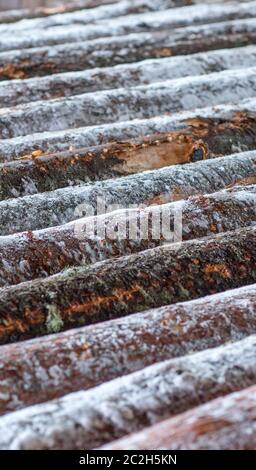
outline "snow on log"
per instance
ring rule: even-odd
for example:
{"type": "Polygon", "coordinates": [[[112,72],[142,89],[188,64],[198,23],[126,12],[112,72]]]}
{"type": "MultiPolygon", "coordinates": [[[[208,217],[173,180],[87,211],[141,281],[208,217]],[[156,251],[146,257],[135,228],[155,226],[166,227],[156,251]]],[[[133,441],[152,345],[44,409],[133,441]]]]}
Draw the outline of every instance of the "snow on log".
{"type": "Polygon", "coordinates": [[[73,221],[86,215],[94,215],[94,210],[97,215],[117,209],[116,205],[120,208],[127,208],[137,206],[142,204],[147,206],[185,199],[192,195],[199,195],[203,193],[212,193],[230,186],[238,185],[255,184],[256,168],[256,151],[251,151],[223,157],[201,161],[184,165],[175,165],[124,177],[100,181],[82,186],[66,187],[53,191],[0,201],[0,219],[1,235],[6,235],[18,232],[36,230],[59,225],[73,221]]]}
{"type": "Polygon", "coordinates": [[[128,141],[118,142],[92,147],[55,153],[45,154],[39,150],[17,160],[0,164],[0,200],[24,196],[57,189],[72,185],[82,184],[122,176],[126,176],[140,172],[157,169],[178,164],[185,164],[232,154],[235,149],[251,150],[255,149],[256,123],[256,114],[237,112],[229,119],[210,119],[198,117],[183,123],[184,127],[176,131],[165,133],[160,133],[128,141]]]}
{"type": "Polygon", "coordinates": [[[256,378],[256,365],[255,361],[256,345],[256,336],[250,336],[242,341],[156,364],[135,373],[114,380],[87,391],[76,392],[55,400],[10,413],[0,418],[0,449],[81,449],[93,449],[130,433],[135,432],[160,421],[216,398],[254,385],[256,378]]]}
{"type": "Polygon", "coordinates": [[[223,344],[230,341],[237,341],[256,332],[256,286],[252,285],[192,301],[173,305],[128,316],[119,320],[111,320],[102,324],[82,328],[25,342],[1,346],[0,373],[0,413],[2,414],[34,404],[44,402],[83,389],[91,388],[102,383],[141,369],[151,364],[223,344]]]}
{"type": "Polygon", "coordinates": [[[122,88],[78,95],[67,98],[61,98],[53,100],[33,102],[15,107],[2,109],[0,115],[0,135],[3,140],[34,133],[47,131],[50,127],[52,131],[57,130],[64,130],[70,128],[110,123],[138,118],[149,118],[161,114],[196,108],[224,103],[234,102],[251,97],[256,93],[256,67],[246,68],[247,69],[225,71],[201,76],[190,77],[189,81],[185,78],[176,79],[148,85],[140,86],[129,89],[122,88]]]}
{"type": "Polygon", "coordinates": [[[119,256],[123,256],[159,246],[165,242],[175,240],[176,217],[182,209],[182,220],[181,235],[183,241],[208,236],[249,226],[256,222],[256,186],[245,186],[222,191],[209,195],[194,197],[180,203],[176,202],[142,209],[120,210],[109,214],[80,219],[72,223],[39,231],[22,233],[0,238],[0,283],[1,287],[55,274],[68,267],[88,264],[119,256]],[[138,230],[138,238],[125,237],[135,229],[138,230]],[[164,220],[165,226],[153,225],[161,219],[164,220]],[[96,226],[100,230],[102,237],[94,235],[96,226]],[[113,238],[113,231],[116,227],[120,237],[113,238]],[[119,232],[125,227],[124,236],[119,232]]]}
{"type": "MultiPolygon", "coordinates": [[[[0,53],[0,80],[27,78],[35,76],[43,76],[61,72],[76,71],[98,67],[105,67],[134,62],[147,59],[168,57],[176,55],[193,53],[216,49],[246,46],[255,43],[256,39],[255,26],[255,18],[242,20],[177,29],[170,35],[170,26],[164,30],[162,24],[157,24],[157,29],[146,32],[135,33],[131,27],[131,34],[125,35],[125,29],[120,36],[108,37],[107,30],[102,38],[88,40],[88,26],[81,34],[77,27],[70,34],[66,27],[64,33],[67,42],[63,44],[42,47],[24,48],[27,44],[27,40],[6,37],[8,48],[13,40],[13,46],[20,49],[0,53]]],[[[63,35],[57,34],[56,40],[52,31],[48,40],[53,43],[60,41],[63,35]]],[[[43,37],[41,31],[39,41],[34,42],[41,44],[43,37]]],[[[97,34],[102,36],[102,24],[97,34]]],[[[2,48],[7,47],[2,39],[2,48]]],[[[161,19],[166,16],[161,13],[161,19]]]]}
{"type": "Polygon", "coordinates": [[[243,48],[225,49],[218,51],[214,51],[189,55],[185,57],[181,56],[143,61],[138,63],[126,64],[105,68],[99,68],[77,72],[70,72],[21,80],[15,80],[2,82],[0,89],[0,107],[9,107],[40,100],[64,97],[108,89],[121,87],[128,88],[157,82],[167,80],[179,78],[187,76],[200,75],[225,70],[250,67],[256,57],[256,46],[248,46],[243,48]]]}
{"type": "Polygon", "coordinates": [[[192,300],[199,297],[256,282],[255,258],[256,254],[256,227],[242,229],[208,238],[175,244],[169,244],[124,257],[103,261],[87,267],[71,268],[48,278],[30,281],[1,289],[0,306],[0,343],[4,343],[71,328],[116,318],[147,309],[187,300],[192,300]]]}
{"type": "Polygon", "coordinates": [[[199,407],[193,409],[142,431],[105,446],[100,450],[142,450],[160,450],[229,450],[255,450],[256,444],[256,385],[244,390],[228,395],[223,398],[219,398],[199,407]]]}

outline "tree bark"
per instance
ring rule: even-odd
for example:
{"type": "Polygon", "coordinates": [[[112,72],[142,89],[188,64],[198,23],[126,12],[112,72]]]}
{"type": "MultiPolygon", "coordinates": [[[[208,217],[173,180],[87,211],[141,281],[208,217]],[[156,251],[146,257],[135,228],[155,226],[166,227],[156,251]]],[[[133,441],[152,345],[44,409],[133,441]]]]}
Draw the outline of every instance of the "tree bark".
{"type": "Polygon", "coordinates": [[[88,389],[102,383],[138,370],[155,363],[217,346],[230,341],[237,341],[255,332],[256,324],[255,312],[256,308],[256,294],[255,285],[250,286],[192,301],[148,311],[94,326],[82,328],[30,341],[2,346],[0,364],[0,413],[2,414],[26,407],[36,403],[41,403],[83,389],[88,389]],[[59,360],[56,367],[56,356],[59,360]],[[52,374],[52,370],[56,370],[56,374],[52,374]],[[36,373],[40,368],[41,374],[36,373]]]}
{"type": "Polygon", "coordinates": [[[180,301],[189,300],[256,282],[255,258],[256,254],[256,243],[255,228],[250,228],[219,235],[212,238],[180,244],[172,244],[144,251],[138,254],[102,262],[88,267],[72,268],[48,278],[36,280],[1,289],[0,310],[1,317],[0,332],[0,340],[2,344],[52,332],[124,316],[131,313],[180,301]]]}
{"type": "Polygon", "coordinates": [[[256,93],[256,67],[239,70],[227,71],[200,76],[190,77],[189,83],[186,79],[173,80],[127,89],[123,88],[115,90],[109,90],[63,98],[56,100],[34,102],[30,104],[25,104],[14,108],[2,109],[0,116],[0,135],[3,140],[34,133],[47,131],[50,127],[52,131],[57,130],[64,130],[70,128],[95,125],[123,121],[127,119],[148,118],[161,114],[213,105],[251,97],[256,93]]]}
{"type": "MultiPolygon", "coordinates": [[[[46,18],[20,22],[13,25],[0,25],[1,40],[0,47],[2,51],[52,46],[62,44],[79,43],[93,39],[122,36],[132,33],[151,33],[165,30],[166,35],[162,39],[169,37],[172,30],[171,42],[167,42],[165,47],[173,47],[179,43],[185,51],[189,48],[191,54],[196,45],[201,50],[206,50],[208,46],[216,48],[226,47],[216,33],[221,35],[222,39],[231,42],[248,44],[247,33],[251,35],[251,41],[255,36],[256,1],[241,6],[241,2],[231,5],[216,4],[211,6],[203,4],[182,8],[160,11],[166,7],[162,0],[154,1],[148,0],[142,1],[146,9],[157,10],[153,12],[128,16],[114,17],[124,9],[132,9],[129,1],[103,7],[91,11],[77,12],[65,15],[57,15],[58,28],[44,27],[45,23],[54,23],[54,16],[46,18]],[[111,20],[98,21],[99,16],[112,17],[111,20]],[[184,30],[172,31],[179,28],[184,30]],[[219,43],[218,47],[212,45],[219,43]],[[17,30],[20,34],[17,38],[17,30]],[[189,42],[194,39],[193,44],[189,42]],[[200,37],[202,42],[200,46],[200,37]]],[[[155,45],[161,52],[161,43],[155,45]]],[[[128,44],[132,44],[129,37],[128,44]]],[[[29,69],[23,68],[24,72],[29,69]]]]}
{"type": "Polygon", "coordinates": [[[256,46],[248,46],[241,48],[237,48],[218,51],[213,51],[185,56],[181,56],[144,61],[138,63],[118,65],[113,67],[88,70],[80,72],[71,72],[49,75],[45,77],[37,77],[33,79],[10,81],[3,82],[0,88],[0,107],[9,107],[34,101],[58,98],[81,94],[87,92],[91,92],[123,87],[126,88],[158,82],[164,79],[167,80],[195,75],[203,75],[206,73],[218,72],[223,70],[249,67],[256,59],[256,46]]]}
{"type": "MultiPolygon", "coordinates": [[[[50,153],[71,150],[78,150],[84,147],[95,146],[113,142],[119,142],[161,132],[165,132],[178,131],[184,129],[184,125],[190,125],[194,128],[201,126],[207,119],[221,122],[234,119],[235,115],[247,113],[252,119],[256,114],[256,98],[252,98],[238,102],[235,104],[221,105],[176,113],[169,115],[167,114],[148,119],[136,119],[130,121],[118,122],[74,129],[67,129],[64,131],[50,131],[39,134],[35,134],[24,136],[20,138],[7,139],[0,141],[0,154],[3,161],[11,160],[31,154],[36,150],[36,155],[43,153],[50,153]]],[[[233,152],[241,149],[234,146],[233,152]]]]}
{"type": "Polygon", "coordinates": [[[22,233],[0,239],[0,283],[1,287],[55,274],[72,266],[86,265],[114,257],[127,255],[162,245],[165,242],[173,241],[176,228],[175,219],[177,212],[182,209],[182,226],[181,231],[182,241],[199,238],[233,230],[251,225],[256,222],[256,186],[247,186],[235,188],[210,195],[194,197],[180,203],[174,203],[151,207],[144,209],[123,210],[104,215],[80,219],[73,223],[39,231],[22,233]],[[136,227],[141,236],[137,239],[127,238],[122,237],[120,231],[124,226],[131,233],[132,227],[136,227]],[[160,217],[165,220],[165,227],[168,226],[168,233],[161,229],[157,238],[154,222],[160,221],[160,217]],[[113,239],[113,226],[119,230],[120,238],[113,239]],[[99,227],[101,236],[95,237],[95,227],[99,227]]]}
{"type": "MultiPolygon", "coordinates": [[[[4,52],[0,53],[0,80],[28,78],[71,71],[71,72],[99,67],[106,67],[121,64],[141,61],[147,59],[167,57],[176,55],[189,54],[217,49],[246,46],[255,43],[256,38],[255,27],[255,19],[235,22],[219,23],[212,25],[206,25],[178,30],[170,35],[170,28],[173,26],[168,24],[165,31],[161,22],[157,24],[157,31],[134,33],[133,23],[130,30],[132,34],[125,35],[126,28],[118,33],[122,36],[108,37],[103,37],[102,24],[98,32],[100,38],[81,42],[81,35],[77,29],[66,37],[66,44],[25,49],[19,44],[20,50],[4,52]],[[78,42],[74,42],[75,34],[78,42]]],[[[12,47],[18,47],[16,41],[12,47]]],[[[117,32],[111,30],[111,35],[117,32]]],[[[161,13],[161,18],[166,17],[161,13]]],[[[12,40],[8,38],[8,44],[12,40]]]]}
{"type": "Polygon", "coordinates": [[[216,398],[255,384],[256,376],[256,365],[255,361],[256,345],[256,337],[252,336],[247,338],[242,341],[153,365],[143,370],[109,382],[91,390],[78,392],[53,401],[34,406],[2,416],[0,420],[0,449],[6,449],[91,449],[107,443],[130,433],[135,432],[160,421],[216,398]]]}
{"type": "Polygon", "coordinates": [[[172,132],[156,134],[124,142],[115,142],[108,144],[76,150],[47,154],[37,151],[23,157],[19,160],[0,164],[0,196],[1,200],[63,188],[70,185],[86,183],[129,175],[144,171],[153,170],[178,164],[185,164],[232,154],[235,148],[241,148],[248,151],[255,149],[256,125],[256,117],[247,113],[237,113],[227,120],[200,118],[191,119],[187,122],[183,122],[184,127],[172,132]]]}
{"type": "Polygon", "coordinates": [[[17,9],[13,8],[13,3],[8,2],[8,6],[12,7],[0,12],[0,23],[6,23],[3,25],[1,25],[1,32],[8,32],[18,25],[12,25],[8,27],[7,23],[14,23],[21,20],[48,16],[70,12],[86,8],[94,8],[102,5],[103,4],[110,4],[115,3],[119,0],[76,0],[68,2],[62,5],[57,5],[53,7],[36,7],[32,9],[28,8],[19,8],[17,9]]]}
{"type": "MultiPolygon", "coordinates": [[[[107,1],[99,2],[101,1],[88,2],[77,2],[50,8],[40,8],[36,10],[29,10],[30,14],[35,17],[28,19],[22,17],[22,22],[14,24],[0,24],[0,33],[11,34],[17,31],[24,34],[28,32],[39,31],[43,31],[53,27],[77,27],[77,25],[89,25],[103,20],[112,21],[116,18],[136,14],[140,14],[162,10],[167,10],[167,15],[170,14],[168,10],[170,8],[189,5],[195,3],[193,0],[154,0],[154,3],[150,0],[134,0],[107,1]]],[[[208,16],[205,6],[204,11],[202,16],[207,18],[209,17],[218,18],[222,12],[229,17],[233,18],[237,10],[238,17],[247,17],[248,8],[244,5],[240,8],[235,8],[229,5],[223,5],[221,9],[212,7],[208,16]]],[[[195,14],[200,9],[196,6],[185,10],[183,14],[195,14]]],[[[181,17],[180,8],[173,11],[173,15],[177,17],[178,25],[181,17]]],[[[126,17],[121,20],[126,22],[126,17]]]]}
{"type": "Polygon", "coordinates": [[[213,401],[159,424],[138,433],[109,444],[101,448],[101,450],[122,450],[126,449],[141,450],[160,450],[218,450],[255,450],[256,442],[256,385],[240,392],[231,394],[223,398],[219,398],[213,401]]]}
{"type": "Polygon", "coordinates": [[[185,199],[192,195],[199,195],[203,193],[211,193],[230,186],[245,184],[255,184],[256,168],[256,153],[253,151],[245,153],[241,153],[225,157],[217,158],[185,165],[176,165],[119,178],[102,181],[87,185],[62,188],[54,191],[12,199],[0,202],[0,218],[1,236],[26,230],[34,230],[59,225],[73,221],[86,215],[100,214],[113,211],[117,208],[127,208],[137,206],[142,204],[147,206],[185,199]]]}

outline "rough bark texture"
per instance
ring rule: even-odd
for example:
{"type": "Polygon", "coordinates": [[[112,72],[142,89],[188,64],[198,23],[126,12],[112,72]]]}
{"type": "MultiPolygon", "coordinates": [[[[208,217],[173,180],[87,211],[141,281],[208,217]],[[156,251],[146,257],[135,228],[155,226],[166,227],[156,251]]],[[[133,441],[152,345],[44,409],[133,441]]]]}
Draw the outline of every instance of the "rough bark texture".
{"type": "Polygon", "coordinates": [[[206,73],[218,72],[223,70],[249,67],[256,59],[256,46],[248,46],[243,48],[225,49],[218,51],[213,51],[185,56],[181,56],[142,61],[137,63],[118,65],[107,68],[99,68],[77,72],[71,72],[49,75],[45,77],[39,77],[28,79],[7,81],[2,83],[0,89],[0,107],[9,107],[44,99],[51,99],[91,92],[121,87],[130,88],[136,86],[172,79],[195,75],[202,75],[206,73]]]}
{"type": "Polygon", "coordinates": [[[0,449],[90,449],[101,445],[130,433],[135,432],[171,416],[185,411],[217,397],[222,396],[255,384],[256,376],[256,365],[255,361],[256,345],[256,338],[253,336],[236,343],[226,346],[208,350],[157,364],[140,371],[101,385],[89,391],[83,391],[68,395],[66,397],[11,413],[0,418],[0,449]]]}
{"type": "Polygon", "coordinates": [[[238,341],[256,331],[256,285],[250,286],[188,302],[160,308],[129,316],[120,320],[114,320],[104,323],[26,342],[2,346],[0,364],[0,413],[2,414],[59,397],[72,392],[90,388],[123,375],[142,369],[151,364],[223,344],[230,341],[238,341]]]}
{"type": "Polygon", "coordinates": [[[134,204],[137,206],[141,204],[148,206],[155,204],[161,204],[188,198],[189,196],[205,193],[211,193],[230,186],[241,184],[255,184],[256,168],[256,151],[252,151],[224,157],[212,159],[185,165],[176,165],[160,169],[94,183],[89,185],[68,187],[53,191],[0,202],[0,218],[1,236],[17,232],[33,230],[63,224],[77,219],[83,216],[84,211],[88,211],[88,206],[98,214],[113,211],[113,204],[118,205],[118,208],[127,208],[134,204]]]}
{"type": "Polygon", "coordinates": [[[171,419],[128,437],[112,443],[101,448],[101,450],[142,450],[160,450],[228,450],[255,450],[256,444],[256,387],[254,386],[239,392],[215,400],[171,419]]]}
{"type": "Polygon", "coordinates": [[[73,223],[43,230],[34,232],[28,232],[0,238],[0,286],[9,285],[55,274],[68,267],[74,266],[85,265],[110,258],[135,253],[158,246],[166,242],[177,238],[178,234],[174,219],[182,210],[182,225],[180,234],[183,240],[193,239],[233,230],[252,225],[256,222],[256,186],[248,186],[235,188],[210,195],[194,197],[186,201],[150,207],[146,209],[123,210],[104,215],[77,220],[73,223]],[[133,231],[132,227],[136,227],[139,237],[135,239],[128,236],[133,231]],[[115,229],[119,231],[120,239],[112,237],[115,229]],[[164,222],[164,228],[156,225],[161,218],[164,222]],[[95,232],[96,226],[99,230],[96,237],[95,232]],[[125,232],[123,237],[121,231],[125,232]]]}
{"type": "MultiPolygon", "coordinates": [[[[23,78],[48,75],[54,73],[83,70],[98,67],[104,67],[133,62],[146,59],[168,57],[175,55],[188,54],[227,47],[236,47],[245,46],[255,43],[256,38],[255,27],[255,19],[249,19],[240,21],[219,23],[211,25],[185,28],[170,34],[170,24],[165,31],[160,21],[156,32],[136,33],[125,35],[125,31],[121,32],[122,36],[100,38],[81,42],[81,34],[77,38],[77,42],[74,42],[74,37],[66,37],[67,43],[60,45],[4,52],[0,53],[0,80],[23,78]]],[[[101,24],[98,35],[102,36],[102,26],[101,24]]],[[[8,36],[7,40],[9,45],[10,38],[8,36]]],[[[166,17],[161,13],[161,18],[166,17]]],[[[76,28],[76,35],[79,33],[76,28]]]]}
{"type": "MultiPolygon", "coordinates": [[[[89,4],[88,6],[96,6],[96,8],[82,8],[82,3],[75,5],[66,6],[71,10],[65,12],[65,5],[61,7],[55,7],[64,9],[64,11],[56,12],[56,14],[44,15],[45,17],[40,16],[33,19],[24,19],[18,23],[14,24],[0,24],[0,33],[5,34],[16,32],[26,34],[34,30],[38,31],[61,26],[68,27],[70,26],[75,28],[78,25],[89,25],[102,20],[108,24],[110,19],[114,22],[116,17],[120,23],[126,24],[130,15],[135,24],[135,29],[137,23],[136,19],[137,15],[143,21],[153,21],[154,15],[139,15],[137,14],[165,10],[167,15],[171,16],[168,8],[178,7],[196,3],[192,0],[191,1],[181,0],[153,0],[121,0],[119,1],[107,1],[99,2],[95,5],[89,4]]],[[[208,22],[213,21],[222,14],[228,18],[234,18],[237,12],[240,17],[245,18],[252,15],[250,14],[247,3],[241,8],[236,5],[222,5],[219,9],[219,5],[208,8],[203,7],[203,11],[197,21],[200,23],[205,20],[208,22]]],[[[191,20],[183,21],[180,8],[173,10],[174,24],[190,24],[191,20]]],[[[199,6],[194,6],[184,10],[184,14],[193,15],[196,19],[199,6]]],[[[47,12],[51,13],[51,9],[42,9],[42,13],[47,12]]],[[[251,9],[255,8],[253,1],[251,9]]],[[[104,37],[104,29],[101,36],[104,37]]]]}
{"type": "MultiPolygon", "coordinates": [[[[183,31],[172,32],[172,38],[183,38],[188,45],[188,38],[192,32],[188,28],[193,28],[197,35],[200,31],[208,37],[213,35],[215,27],[226,37],[231,25],[217,25],[221,22],[236,21],[231,30],[232,34],[238,34],[250,32],[255,36],[248,20],[252,19],[255,25],[256,2],[249,2],[242,6],[238,3],[234,5],[215,4],[210,7],[202,4],[186,8],[173,9],[151,13],[131,15],[99,21],[91,21],[92,16],[98,15],[117,15],[123,7],[131,9],[130,1],[120,2],[120,3],[95,10],[74,13],[67,15],[58,15],[58,27],[49,29],[41,27],[29,28],[33,21],[23,21],[14,25],[0,25],[0,33],[5,33],[0,39],[0,50],[21,49],[85,41],[92,39],[112,37],[134,33],[149,32],[178,29],[183,26],[183,31]],[[19,37],[13,37],[13,29],[19,32],[19,37]],[[237,21],[240,28],[236,30],[237,21]]],[[[163,5],[163,1],[155,2],[145,0],[144,5],[148,8],[160,10],[159,3],[163,5]]],[[[45,19],[38,19],[37,22],[43,23],[55,21],[53,16],[45,19]]],[[[201,47],[207,48],[206,44],[202,44],[201,47]]],[[[211,44],[215,43],[212,36],[211,44]]],[[[223,47],[219,41],[219,48],[223,47]]],[[[199,47],[198,37],[196,43],[199,47]]],[[[249,41],[244,35],[244,40],[249,41]]]]}
{"type": "Polygon", "coordinates": [[[255,258],[256,254],[256,228],[251,228],[231,232],[200,241],[185,242],[181,244],[172,244],[144,251],[138,254],[98,263],[88,267],[73,268],[45,279],[32,281],[1,289],[0,310],[1,317],[0,332],[0,343],[19,340],[37,335],[88,324],[122,316],[145,309],[196,298],[256,282],[255,258]]]}
{"type": "MultiPolygon", "coordinates": [[[[103,4],[110,4],[115,3],[119,0],[75,0],[61,5],[57,5],[53,7],[36,7],[32,9],[28,8],[11,9],[0,11],[0,23],[5,23],[2,27],[2,32],[4,31],[8,32],[9,26],[6,25],[6,23],[12,23],[25,19],[29,19],[33,18],[42,17],[63,13],[70,12],[86,8],[94,8],[99,6],[103,4]]],[[[12,25],[11,29],[16,27],[18,25],[12,25]]]]}
{"type": "Polygon", "coordinates": [[[256,92],[256,67],[236,70],[214,73],[203,76],[190,77],[189,81],[185,78],[126,89],[109,90],[46,101],[41,101],[10,108],[3,109],[0,114],[0,134],[2,139],[9,139],[14,137],[46,131],[50,128],[52,131],[85,126],[115,122],[138,118],[148,118],[161,114],[210,105],[233,102],[253,96],[256,92]]]}
{"type": "Polygon", "coordinates": [[[251,150],[255,149],[256,127],[256,114],[237,113],[229,120],[199,118],[191,119],[184,123],[184,128],[177,131],[156,134],[133,140],[121,142],[114,142],[109,144],[53,154],[44,154],[38,150],[16,161],[0,164],[0,196],[1,200],[33,194],[100,180],[133,174],[144,171],[157,169],[173,165],[190,163],[231,154],[236,147],[245,150],[251,150]]]}
{"type": "MultiPolygon", "coordinates": [[[[162,115],[148,119],[135,119],[130,121],[118,122],[74,129],[67,129],[63,131],[53,131],[29,135],[10,139],[0,140],[0,153],[2,161],[12,160],[18,157],[23,157],[31,154],[35,151],[37,156],[39,149],[41,153],[49,153],[70,150],[79,151],[77,150],[86,147],[100,145],[115,142],[121,142],[128,139],[141,138],[154,133],[165,132],[179,131],[190,125],[194,128],[201,127],[205,127],[205,123],[208,120],[216,122],[232,121],[237,116],[247,115],[253,118],[256,114],[256,98],[251,98],[234,104],[222,105],[180,112],[173,114],[162,115]]],[[[231,152],[243,151],[243,148],[233,145],[229,141],[224,144],[233,150],[231,152]]]]}

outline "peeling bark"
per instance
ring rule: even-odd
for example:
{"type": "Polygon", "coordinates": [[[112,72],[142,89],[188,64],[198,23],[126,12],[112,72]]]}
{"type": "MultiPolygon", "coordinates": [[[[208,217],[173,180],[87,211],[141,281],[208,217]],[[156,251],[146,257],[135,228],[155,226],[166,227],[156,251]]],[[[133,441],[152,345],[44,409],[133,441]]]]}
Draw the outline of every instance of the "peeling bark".
{"type": "Polygon", "coordinates": [[[256,282],[255,258],[256,254],[256,228],[238,230],[199,241],[185,242],[181,245],[172,244],[144,251],[138,254],[98,263],[88,267],[73,268],[45,279],[36,280],[1,289],[0,308],[1,319],[0,328],[0,342],[5,343],[74,327],[124,316],[130,313],[181,301],[189,300],[256,282]]]}
{"type": "Polygon", "coordinates": [[[62,188],[54,191],[4,201],[0,201],[0,218],[1,236],[26,230],[35,230],[67,223],[83,216],[84,210],[88,210],[88,206],[98,214],[113,211],[113,205],[118,205],[119,208],[128,208],[132,205],[147,205],[162,204],[187,198],[192,195],[196,195],[204,193],[211,193],[230,186],[242,184],[255,184],[256,168],[256,153],[253,151],[212,159],[185,165],[176,165],[123,177],[102,181],[87,185],[62,188]],[[99,209],[99,202],[103,207],[99,209]]]}
{"type": "Polygon", "coordinates": [[[150,428],[112,443],[101,448],[101,450],[143,450],[160,450],[228,450],[255,450],[256,444],[256,385],[249,388],[215,400],[150,428]]]}
{"type": "MultiPolygon", "coordinates": [[[[131,27],[131,34],[125,36],[125,30],[120,31],[121,36],[103,38],[102,24],[98,32],[100,38],[81,42],[80,36],[76,37],[78,42],[74,42],[74,34],[66,38],[67,43],[61,45],[40,47],[0,53],[0,80],[28,78],[35,76],[42,76],[61,72],[76,71],[101,67],[105,67],[148,59],[168,57],[176,55],[189,54],[227,47],[236,47],[245,46],[255,43],[256,39],[255,26],[255,18],[241,21],[219,23],[209,26],[205,25],[177,30],[170,35],[170,24],[165,31],[162,24],[157,24],[157,32],[135,33],[131,27]]],[[[161,19],[166,16],[161,13],[161,19]]],[[[8,45],[11,40],[8,36],[8,45]]],[[[108,36],[106,31],[103,36],[108,36]]],[[[76,35],[79,33],[76,28],[76,35]]]]}
{"type": "Polygon", "coordinates": [[[156,134],[125,142],[116,142],[99,146],[50,154],[46,154],[36,151],[16,161],[0,164],[0,200],[64,188],[71,185],[75,185],[133,174],[144,171],[157,169],[173,165],[190,163],[231,154],[236,149],[251,150],[255,149],[256,127],[256,115],[238,112],[228,120],[200,118],[190,119],[184,123],[184,128],[177,131],[156,134]]]}
{"type": "Polygon", "coordinates": [[[200,76],[190,77],[189,83],[186,78],[171,80],[153,84],[126,89],[109,90],[46,101],[35,102],[1,110],[0,117],[0,134],[2,139],[8,139],[33,133],[47,131],[50,127],[52,131],[85,126],[115,122],[138,118],[147,118],[162,114],[211,105],[236,101],[253,96],[256,92],[256,67],[239,70],[232,70],[200,76]]]}
{"type": "Polygon", "coordinates": [[[9,285],[55,274],[68,267],[74,266],[85,265],[114,257],[127,255],[162,245],[165,242],[174,240],[170,237],[175,231],[175,215],[182,207],[182,240],[188,240],[203,237],[252,225],[256,222],[256,186],[248,186],[235,188],[210,195],[194,197],[180,203],[173,203],[141,209],[122,210],[99,216],[80,219],[73,223],[39,231],[22,233],[7,237],[0,238],[0,286],[9,285]],[[132,231],[131,227],[137,227],[140,234],[139,239],[123,238],[117,239],[112,237],[115,226],[119,230],[126,227],[125,232],[132,231]],[[161,218],[165,220],[165,227],[168,226],[168,234],[163,228],[159,229],[159,237],[155,236],[156,231],[153,227],[153,222],[161,218]],[[95,227],[100,227],[103,238],[94,236],[95,227]],[[147,228],[144,232],[142,227],[147,228]]]}
{"type": "MultiPolygon", "coordinates": [[[[122,142],[129,139],[140,138],[152,134],[163,132],[179,131],[184,129],[184,122],[186,126],[198,127],[198,117],[200,127],[203,120],[209,120],[221,122],[234,119],[235,114],[241,115],[245,113],[253,118],[256,114],[256,98],[251,98],[232,105],[221,105],[181,112],[169,115],[162,115],[148,119],[136,119],[129,121],[119,122],[88,127],[82,127],[75,129],[67,129],[64,131],[53,131],[29,135],[10,139],[0,140],[0,153],[2,161],[12,160],[18,157],[23,157],[27,155],[31,155],[35,150],[37,154],[58,152],[72,149],[77,151],[84,147],[95,146],[113,142],[122,142]]],[[[231,152],[243,151],[243,149],[234,145],[231,152]]]]}
{"type": "Polygon", "coordinates": [[[250,66],[256,59],[256,46],[246,46],[248,47],[238,48],[194,54],[187,56],[181,56],[144,61],[137,63],[127,64],[106,68],[99,68],[78,72],[70,72],[28,79],[8,81],[2,83],[0,89],[0,107],[9,107],[44,99],[51,99],[71,96],[84,93],[104,90],[121,87],[128,88],[157,82],[167,80],[189,76],[222,71],[230,69],[245,68],[250,66]]]}
{"type": "Polygon", "coordinates": [[[0,449],[89,449],[97,447],[132,432],[138,431],[143,428],[216,398],[255,384],[256,374],[255,354],[256,350],[256,340],[253,336],[230,345],[208,350],[157,364],[140,371],[101,385],[89,391],[82,391],[67,395],[63,398],[14,412],[0,418],[0,449]]]}
{"type": "Polygon", "coordinates": [[[88,389],[102,383],[141,369],[154,363],[199,351],[231,341],[238,341],[256,331],[256,285],[250,286],[188,302],[160,308],[129,316],[120,320],[114,320],[94,326],[79,329],[26,342],[2,346],[0,364],[0,413],[2,414],[37,403],[41,403],[83,389],[88,389]]]}

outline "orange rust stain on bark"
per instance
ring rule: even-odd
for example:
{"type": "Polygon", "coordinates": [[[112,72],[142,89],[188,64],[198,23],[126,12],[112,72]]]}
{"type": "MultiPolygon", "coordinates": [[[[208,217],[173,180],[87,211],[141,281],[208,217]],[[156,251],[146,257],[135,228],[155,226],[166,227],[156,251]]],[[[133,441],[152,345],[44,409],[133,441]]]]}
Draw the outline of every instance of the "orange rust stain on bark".
{"type": "Polygon", "coordinates": [[[21,79],[26,78],[26,75],[24,71],[22,68],[13,66],[12,64],[6,64],[5,66],[1,67],[0,68],[0,77],[14,79],[21,79]]]}

